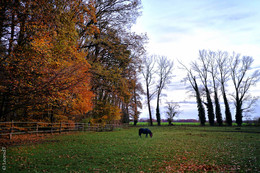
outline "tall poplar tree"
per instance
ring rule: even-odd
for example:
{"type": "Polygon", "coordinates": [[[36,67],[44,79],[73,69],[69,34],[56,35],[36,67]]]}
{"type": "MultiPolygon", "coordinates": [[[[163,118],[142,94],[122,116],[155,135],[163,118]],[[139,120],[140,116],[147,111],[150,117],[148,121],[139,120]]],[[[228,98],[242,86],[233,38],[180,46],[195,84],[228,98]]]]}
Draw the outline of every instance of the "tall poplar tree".
{"type": "Polygon", "coordinates": [[[202,84],[203,84],[206,95],[206,98],[207,102],[204,102],[207,108],[209,122],[211,126],[214,126],[214,111],[213,104],[211,98],[211,93],[208,86],[209,84],[209,80],[208,73],[210,66],[210,62],[208,59],[208,52],[205,50],[201,50],[200,49],[199,54],[198,62],[193,62],[192,67],[198,74],[198,75],[201,80],[202,84]]]}
{"type": "Polygon", "coordinates": [[[229,55],[227,52],[218,51],[217,53],[217,57],[216,59],[219,72],[219,74],[217,78],[221,85],[221,90],[224,102],[225,108],[225,116],[227,125],[232,126],[232,117],[228,100],[226,91],[226,87],[227,83],[230,78],[230,76],[229,55]]]}
{"type": "Polygon", "coordinates": [[[249,92],[249,89],[257,83],[260,79],[260,72],[257,70],[250,73],[249,72],[251,69],[252,64],[254,60],[253,59],[253,58],[249,56],[245,56],[241,57],[241,55],[236,53],[233,53],[232,58],[231,65],[230,63],[231,69],[231,76],[235,91],[232,96],[233,96],[236,110],[236,122],[238,126],[241,126],[243,122],[243,113],[248,112],[246,111],[251,111],[252,106],[255,104],[258,98],[256,97],[251,96],[249,92]]]}
{"type": "Polygon", "coordinates": [[[218,84],[217,76],[219,75],[218,70],[216,63],[216,60],[217,56],[216,52],[210,51],[209,50],[208,57],[210,62],[209,73],[211,74],[213,86],[214,92],[215,107],[215,111],[217,122],[219,126],[222,126],[223,123],[221,109],[218,94],[219,82],[218,84]]]}
{"type": "Polygon", "coordinates": [[[161,124],[160,106],[160,99],[162,92],[163,88],[164,90],[170,82],[171,77],[172,78],[173,62],[168,59],[164,56],[156,56],[157,62],[157,74],[159,78],[157,82],[156,89],[157,98],[156,107],[156,115],[158,126],[162,125],[161,124]]]}
{"type": "Polygon", "coordinates": [[[190,84],[192,88],[192,89],[195,93],[196,100],[197,104],[198,115],[201,126],[204,126],[206,121],[205,111],[201,97],[201,95],[199,87],[197,81],[196,76],[193,74],[192,69],[190,69],[183,64],[183,63],[179,61],[179,62],[182,66],[187,72],[187,75],[185,79],[184,77],[184,82],[188,81],[190,84]]]}
{"type": "Polygon", "coordinates": [[[153,87],[155,83],[154,79],[155,77],[155,58],[152,56],[145,56],[142,63],[142,74],[145,81],[145,93],[147,101],[149,115],[150,125],[153,126],[152,113],[151,106],[151,102],[154,97],[156,93],[156,90],[153,89],[153,87]]]}

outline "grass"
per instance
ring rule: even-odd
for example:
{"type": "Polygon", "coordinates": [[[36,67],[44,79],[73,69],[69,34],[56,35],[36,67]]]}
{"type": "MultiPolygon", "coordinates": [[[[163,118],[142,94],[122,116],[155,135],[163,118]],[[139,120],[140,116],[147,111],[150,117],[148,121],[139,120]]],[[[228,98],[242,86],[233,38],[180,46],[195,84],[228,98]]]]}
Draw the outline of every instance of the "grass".
{"type": "MultiPolygon", "coordinates": [[[[204,171],[217,172],[223,171],[242,172],[255,172],[260,171],[260,132],[259,127],[243,127],[239,129],[235,127],[202,127],[174,126],[170,127],[165,126],[161,127],[149,127],[153,132],[153,138],[138,137],[138,128],[134,127],[126,129],[118,129],[112,132],[83,132],[72,134],[56,136],[46,139],[46,142],[38,144],[8,147],[6,152],[7,172],[179,172],[185,171],[190,172],[204,171]]],[[[1,154],[0,159],[3,159],[1,154]]]]}

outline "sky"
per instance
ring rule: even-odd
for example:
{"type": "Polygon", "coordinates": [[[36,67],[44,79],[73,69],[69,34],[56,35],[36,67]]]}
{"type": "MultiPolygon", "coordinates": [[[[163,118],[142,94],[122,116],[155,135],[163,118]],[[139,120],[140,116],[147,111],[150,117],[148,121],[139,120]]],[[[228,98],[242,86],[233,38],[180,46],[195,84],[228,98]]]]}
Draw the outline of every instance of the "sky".
{"type": "MultiPolygon", "coordinates": [[[[253,69],[260,69],[260,0],[184,0],[165,0],[161,1],[155,0],[142,0],[142,14],[137,20],[136,24],[133,26],[132,31],[138,33],[146,33],[149,39],[146,49],[148,54],[153,54],[165,56],[174,61],[174,74],[176,75],[169,86],[164,92],[165,96],[161,100],[161,108],[166,107],[165,102],[169,101],[178,102],[180,105],[181,114],[176,118],[181,119],[198,119],[196,103],[195,98],[191,96],[187,89],[185,84],[180,82],[184,78],[185,72],[179,69],[178,59],[187,65],[198,57],[199,51],[203,49],[215,51],[219,50],[224,51],[240,53],[242,55],[251,56],[254,58],[253,69]]],[[[258,101],[258,105],[250,118],[260,117],[260,101],[258,101]]],[[[254,96],[260,96],[260,83],[251,90],[254,96]]],[[[147,106],[145,106],[145,98],[143,101],[144,106],[142,110],[141,118],[148,118],[147,106]]],[[[155,119],[155,98],[153,104],[153,116],[155,119]]],[[[161,110],[162,118],[164,118],[165,110],[161,110]]],[[[234,108],[233,103],[230,108],[234,108]]],[[[221,109],[224,109],[223,104],[221,109]]],[[[234,120],[234,113],[232,111],[234,120]]],[[[222,115],[224,119],[224,113],[222,115]]]]}

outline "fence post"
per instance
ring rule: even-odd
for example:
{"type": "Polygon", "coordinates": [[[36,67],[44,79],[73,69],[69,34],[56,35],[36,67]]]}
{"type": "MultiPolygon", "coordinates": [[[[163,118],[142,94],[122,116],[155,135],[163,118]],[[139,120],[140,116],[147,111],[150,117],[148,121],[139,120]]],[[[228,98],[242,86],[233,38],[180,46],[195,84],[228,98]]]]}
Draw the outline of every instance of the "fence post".
{"type": "Polygon", "coordinates": [[[60,121],[60,125],[59,132],[61,134],[62,123],[60,121]]]}
{"type": "Polygon", "coordinates": [[[36,134],[38,137],[38,130],[39,126],[37,121],[36,126],[36,134]]]}
{"type": "Polygon", "coordinates": [[[11,124],[11,125],[9,137],[10,141],[12,139],[12,135],[13,131],[14,121],[12,119],[11,124]]]}

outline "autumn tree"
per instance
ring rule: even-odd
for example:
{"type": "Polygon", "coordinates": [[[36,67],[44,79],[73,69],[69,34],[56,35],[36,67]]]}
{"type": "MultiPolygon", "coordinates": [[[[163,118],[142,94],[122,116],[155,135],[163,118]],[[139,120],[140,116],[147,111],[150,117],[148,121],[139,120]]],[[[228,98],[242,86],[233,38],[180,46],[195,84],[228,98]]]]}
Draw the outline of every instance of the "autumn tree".
{"type": "Polygon", "coordinates": [[[168,57],[162,56],[156,56],[157,62],[157,72],[156,72],[159,78],[157,82],[156,89],[157,98],[156,109],[156,116],[158,125],[159,127],[161,123],[160,106],[160,99],[162,92],[163,88],[164,90],[170,82],[170,80],[172,77],[173,62],[170,60],[166,58],[168,57]]]}
{"type": "MultiPolygon", "coordinates": [[[[87,17],[92,18],[89,5],[81,1],[68,0],[68,1],[36,1],[14,1],[4,4],[4,11],[3,24],[0,29],[2,35],[1,40],[6,40],[4,46],[4,56],[1,56],[1,87],[1,117],[5,119],[10,118],[10,114],[13,113],[12,118],[29,118],[34,119],[38,118],[43,119],[46,117],[44,112],[51,112],[52,120],[55,112],[62,112],[63,115],[74,110],[78,110],[77,114],[87,113],[91,108],[91,99],[93,95],[90,91],[89,83],[90,77],[88,73],[90,66],[85,58],[87,54],[78,47],[79,36],[78,30],[87,17]],[[12,17],[11,21],[7,16],[12,17]],[[12,31],[10,32],[2,32],[3,31],[12,31]]],[[[93,27],[89,26],[89,30],[93,27]]]]}
{"type": "Polygon", "coordinates": [[[133,93],[130,88],[133,88],[130,81],[133,80],[129,75],[131,72],[136,70],[136,68],[129,68],[138,62],[139,56],[133,53],[138,52],[142,55],[143,49],[143,43],[144,37],[141,35],[136,35],[135,33],[131,33],[129,29],[140,14],[140,1],[136,0],[106,0],[104,1],[95,1],[94,5],[96,18],[85,23],[86,26],[91,26],[93,25],[100,30],[96,33],[95,31],[93,36],[82,36],[81,47],[88,51],[87,61],[92,65],[90,71],[92,75],[91,86],[92,84],[92,90],[95,94],[94,102],[94,108],[91,114],[92,118],[102,120],[104,107],[110,106],[116,109],[120,109],[120,111],[116,112],[120,114],[114,117],[121,117],[122,112],[127,112],[130,101],[133,93]]]}
{"type": "Polygon", "coordinates": [[[252,68],[253,58],[249,56],[245,56],[241,57],[241,55],[236,53],[232,53],[234,54],[231,57],[231,64],[230,62],[231,70],[231,78],[234,86],[235,92],[231,95],[233,96],[235,105],[236,113],[235,118],[236,116],[236,123],[240,126],[241,126],[243,122],[242,117],[243,119],[243,113],[250,112],[252,109],[258,98],[256,97],[251,96],[249,92],[250,88],[256,84],[259,81],[260,77],[260,73],[258,70],[252,71],[252,68]]]}
{"type": "Polygon", "coordinates": [[[125,76],[127,78],[128,82],[127,88],[130,94],[129,100],[121,103],[122,105],[122,122],[125,123],[129,123],[130,120],[133,120],[135,125],[137,124],[139,116],[141,112],[138,110],[142,109],[141,95],[144,93],[141,83],[140,84],[138,75],[140,71],[140,63],[136,63],[141,59],[134,57],[136,56],[140,56],[139,53],[141,52],[134,52],[136,53],[132,53],[131,58],[133,61],[137,61],[135,63],[131,63],[128,67],[125,76]]]}
{"type": "Polygon", "coordinates": [[[130,117],[134,120],[134,125],[136,125],[138,121],[139,117],[139,115],[142,113],[138,110],[142,109],[141,95],[145,94],[144,93],[142,86],[142,85],[139,81],[138,83],[138,79],[136,75],[137,74],[133,75],[134,79],[132,82],[132,89],[131,87],[132,94],[131,94],[132,96],[129,103],[129,109],[130,111],[128,112],[130,117]]]}
{"type": "MultiPolygon", "coordinates": [[[[0,50],[1,55],[0,64],[0,107],[0,118],[4,119],[17,117],[44,118],[49,117],[52,121],[64,115],[71,119],[78,120],[83,116],[90,115],[90,110],[94,108],[91,114],[97,121],[102,120],[106,122],[121,118],[122,109],[130,107],[135,99],[131,99],[136,94],[135,89],[139,82],[131,76],[138,70],[139,58],[144,52],[143,44],[145,39],[145,35],[138,35],[129,31],[129,29],[140,13],[140,1],[136,0],[77,1],[73,0],[59,1],[46,1],[35,0],[31,1],[1,1],[0,11],[1,15],[0,28],[0,50]]],[[[136,95],[136,103],[138,103],[138,96],[136,95]]]]}

